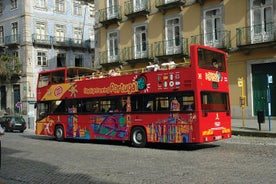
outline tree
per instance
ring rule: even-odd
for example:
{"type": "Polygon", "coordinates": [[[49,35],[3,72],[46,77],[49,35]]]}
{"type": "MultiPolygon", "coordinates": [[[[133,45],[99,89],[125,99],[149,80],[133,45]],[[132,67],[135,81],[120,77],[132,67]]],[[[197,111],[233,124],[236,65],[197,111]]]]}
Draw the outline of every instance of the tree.
{"type": "Polygon", "coordinates": [[[19,58],[17,57],[12,56],[6,53],[2,54],[1,53],[0,60],[0,80],[5,81],[18,80],[21,75],[21,65],[19,61],[19,58]]]}

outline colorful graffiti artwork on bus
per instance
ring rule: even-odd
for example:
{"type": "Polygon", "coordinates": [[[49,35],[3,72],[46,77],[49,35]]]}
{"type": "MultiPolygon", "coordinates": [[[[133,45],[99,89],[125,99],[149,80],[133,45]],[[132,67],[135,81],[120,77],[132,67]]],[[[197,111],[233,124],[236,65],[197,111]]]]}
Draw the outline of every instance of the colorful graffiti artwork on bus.
{"type": "Polygon", "coordinates": [[[76,115],[77,111],[77,109],[73,106],[72,108],[68,108],[68,114],[69,112],[67,123],[66,137],[71,138],[89,139],[90,139],[90,135],[89,133],[90,131],[85,127],[81,127],[81,126],[78,122],[78,116],[76,115]]]}
{"type": "Polygon", "coordinates": [[[147,130],[149,134],[148,140],[151,141],[155,142],[174,143],[188,143],[190,140],[190,135],[193,129],[192,127],[195,120],[195,117],[193,113],[191,113],[187,114],[187,118],[185,118],[179,115],[173,113],[166,119],[157,121],[148,125],[147,130]]]}
{"type": "Polygon", "coordinates": [[[115,114],[111,115],[102,115],[94,116],[91,126],[92,126],[93,134],[94,134],[97,136],[94,138],[99,139],[115,139],[113,140],[123,139],[128,135],[127,132],[127,127],[129,126],[130,122],[130,116],[121,114],[115,114]]]}
{"type": "Polygon", "coordinates": [[[190,133],[191,133],[193,129],[192,127],[193,123],[196,119],[196,118],[195,114],[191,112],[187,114],[186,113],[186,118],[180,115],[179,112],[180,108],[180,104],[177,100],[176,98],[171,101],[170,107],[170,111],[171,111],[170,115],[167,119],[156,121],[158,122],[152,123],[148,126],[149,138],[149,140],[154,141],[156,141],[168,143],[188,143],[190,140],[190,133]]]}

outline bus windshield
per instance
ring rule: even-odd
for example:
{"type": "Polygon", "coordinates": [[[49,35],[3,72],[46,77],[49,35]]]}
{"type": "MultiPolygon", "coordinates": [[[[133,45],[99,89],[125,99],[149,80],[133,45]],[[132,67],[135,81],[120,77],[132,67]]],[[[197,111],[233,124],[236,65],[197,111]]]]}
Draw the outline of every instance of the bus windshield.
{"type": "Polygon", "coordinates": [[[205,49],[201,48],[198,48],[198,59],[199,67],[204,69],[213,70],[224,72],[226,71],[226,65],[224,57],[224,54],[210,50],[205,49]]]}

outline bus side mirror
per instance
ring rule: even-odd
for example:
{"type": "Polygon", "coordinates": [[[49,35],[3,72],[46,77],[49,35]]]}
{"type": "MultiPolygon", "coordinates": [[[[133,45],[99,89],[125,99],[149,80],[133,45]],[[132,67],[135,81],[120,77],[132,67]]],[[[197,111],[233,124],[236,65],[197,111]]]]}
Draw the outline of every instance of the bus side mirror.
{"type": "Polygon", "coordinates": [[[35,103],[34,106],[35,110],[37,107],[37,103],[35,103]]]}

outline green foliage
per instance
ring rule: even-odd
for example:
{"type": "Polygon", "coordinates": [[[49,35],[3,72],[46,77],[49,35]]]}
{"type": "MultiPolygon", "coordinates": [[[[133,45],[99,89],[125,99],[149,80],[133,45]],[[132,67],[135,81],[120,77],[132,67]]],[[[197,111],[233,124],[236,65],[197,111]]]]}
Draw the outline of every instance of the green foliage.
{"type": "Polygon", "coordinates": [[[9,81],[13,79],[19,79],[19,77],[21,74],[21,65],[19,61],[18,57],[14,57],[6,53],[0,55],[0,80],[9,81]]]}

